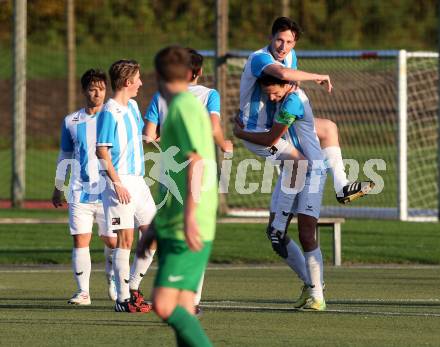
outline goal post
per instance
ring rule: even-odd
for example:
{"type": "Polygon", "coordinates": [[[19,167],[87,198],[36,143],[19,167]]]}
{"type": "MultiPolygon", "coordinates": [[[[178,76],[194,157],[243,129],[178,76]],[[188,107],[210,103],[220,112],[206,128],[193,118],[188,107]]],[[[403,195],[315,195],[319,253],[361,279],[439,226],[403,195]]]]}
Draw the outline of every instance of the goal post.
{"type": "MultiPolygon", "coordinates": [[[[430,221],[437,220],[439,207],[438,164],[439,147],[438,142],[438,52],[412,52],[394,50],[368,51],[347,51],[297,51],[299,69],[311,72],[330,74],[334,88],[333,94],[328,94],[325,89],[313,82],[301,83],[310,100],[315,117],[330,119],[338,125],[341,146],[350,180],[359,179],[372,179],[378,183],[371,195],[345,206],[337,204],[332,184],[332,175],[328,175],[321,216],[332,216],[430,221]]],[[[234,139],[235,148],[226,200],[230,214],[248,216],[267,215],[271,191],[277,175],[269,173],[266,163],[246,150],[238,139],[234,139]],[[246,194],[241,194],[236,190],[242,186],[246,194]]],[[[222,109],[222,116],[232,120],[238,112],[240,76],[250,51],[229,51],[227,55],[228,74],[226,95],[221,95],[225,100],[226,109],[222,109]]],[[[232,137],[232,123],[228,122],[228,135],[232,137]]],[[[205,57],[213,57],[213,52],[203,50],[205,57]]]]}

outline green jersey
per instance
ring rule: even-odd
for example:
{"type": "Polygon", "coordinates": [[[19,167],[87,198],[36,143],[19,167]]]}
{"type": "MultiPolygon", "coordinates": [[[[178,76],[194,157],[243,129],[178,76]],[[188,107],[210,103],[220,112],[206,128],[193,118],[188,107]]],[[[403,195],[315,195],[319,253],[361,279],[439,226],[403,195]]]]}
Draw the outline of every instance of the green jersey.
{"type": "MultiPolygon", "coordinates": [[[[214,240],[215,231],[218,194],[217,183],[217,174],[214,145],[211,124],[206,109],[197,98],[188,92],[183,92],[174,97],[169,106],[167,116],[162,126],[161,133],[161,167],[162,183],[159,196],[159,202],[163,201],[163,206],[158,210],[155,221],[158,237],[162,238],[184,240],[184,204],[186,200],[187,194],[188,155],[194,151],[203,158],[203,171],[202,186],[200,196],[195,198],[197,203],[196,212],[196,217],[203,242],[214,240]]],[[[201,169],[196,166],[194,172],[201,169]]]]}

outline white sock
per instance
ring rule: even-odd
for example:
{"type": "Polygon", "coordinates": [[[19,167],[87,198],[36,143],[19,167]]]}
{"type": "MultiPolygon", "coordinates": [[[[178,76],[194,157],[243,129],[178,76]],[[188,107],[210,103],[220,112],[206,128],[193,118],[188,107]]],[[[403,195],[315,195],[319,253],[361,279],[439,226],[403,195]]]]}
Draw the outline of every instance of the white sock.
{"type": "Polygon", "coordinates": [[[143,277],[147,271],[151,264],[154,258],[155,250],[145,250],[146,258],[139,258],[135,255],[130,271],[129,290],[138,290],[143,277]]]}
{"type": "Polygon", "coordinates": [[[117,301],[122,302],[130,298],[129,287],[129,277],[130,267],[129,263],[130,253],[130,249],[115,248],[113,255],[113,266],[115,277],[115,282],[117,293],[117,301]]]}
{"type": "Polygon", "coordinates": [[[293,240],[289,240],[291,241],[286,245],[288,254],[288,257],[284,260],[288,265],[298,276],[304,283],[309,284],[311,283],[309,275],[306,267],[305,258],[301,250],[297,244],[293,240]]]}
{"type": "Polygon", "coordinates": [[[198,286],[197,291],[195,295],[194,303],[195,305],[199,305],[201,300],[201,296],[203,287],[205,273],[203,273],[198,286]]]}
{"type": "Polygon", "coordinates": [[[104,247],[105,265],[105,271],[107,279],[110,279],[113,275],[114,277],[113,262],[113,257],[114,249],[113,249],[106,246],[104,247]]]}
{"type": "Polygon", "coordinates": [[[310,252],[304,252],[305,260],[307,269],[311,282],[312,287],[309,289],[311,294],[315,299],[322,300],[323,298],[323,292],[322,283],[323,275],[322,277],[323,269],[323,265],[322,254],[319,247],[314,250],[310,252]]]}
{"type": "Polygon", "coordinates": [[[349,182],[346,175],[342,157],[341,148],[336,146],[332,146],[323,149],[324,156],[328,163],[332,172],[335,192],[337,193],[341,191],[343,187],[347,185],[349,182]]]}
{"type": "Polygon", "coordinates": [[[75,280],[77,284],[78,290],[89,293],[89,284],[91,269],[91,259],[90,254],[89,247],[85,247],[83,248],[73,248],[72,253],[72,266],[75,280]]]}

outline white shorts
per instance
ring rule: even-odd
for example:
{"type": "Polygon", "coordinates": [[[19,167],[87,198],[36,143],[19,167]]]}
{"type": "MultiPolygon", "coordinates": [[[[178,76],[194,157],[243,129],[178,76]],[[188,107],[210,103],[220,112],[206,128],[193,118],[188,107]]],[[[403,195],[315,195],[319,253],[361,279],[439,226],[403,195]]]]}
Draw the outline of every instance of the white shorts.
{"type": "Polygon", "coordinates": [[[98,225],[98,232],[99,236],[113,237],[117,236],[107,227],[107,225],[104,212],[102,203],[68,203],[69,220],[70,234],[75,235],[92,233],[93,224],[95,220],[98,225]]]}
{"type": "MultiPolygon", "coordinates": [[[[307,173],[303,189],[296,195],[294,201],[291,212],[296,215],[303,214],[311,216],[319,219],[322,200],[327,175],[326,170],[314,170],[314,175],[309,171],[307,173]]],[[[272,194],[270,210],[272,212],[276,212],[276,202],[280,192],[282,175],[279,175],[276,185],[272,194]]]]}
{"type": "Polygon", "coordinates": [[[106,175],[106,187],[102,194],[103,205],[107,223],[110,230],[131,229],[150,224],[156,212],[156,206],[150,192],[149,188],[144,180],[142,176],[124,175],[119,175],[122,184],[129,192],[131,199],[128,204],[121,204],[118,199],[113,184],[110,179],[106,175]]]}
{"type": "Polygon", "coordinates": [[[292,151],[296,149],[291,143],[282,138],[280,138],[274,145],[270,147],[266,147],[261,145],[256,144],[243,140],[243,143],[246,148],[253,153],[259,156],[273,160],[292,160],[292,151]]]}

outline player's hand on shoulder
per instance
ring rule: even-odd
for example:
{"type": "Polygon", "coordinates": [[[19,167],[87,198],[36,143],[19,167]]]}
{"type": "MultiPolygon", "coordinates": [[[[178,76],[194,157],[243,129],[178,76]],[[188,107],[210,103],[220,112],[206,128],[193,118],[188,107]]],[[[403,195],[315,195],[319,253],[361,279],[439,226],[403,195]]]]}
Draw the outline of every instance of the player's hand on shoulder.
{"type": "Polygon", "coordinates": [[[184,225],[184,229],[185,239],[188,246],[191,251],[199,251],[203,248],[203,244],[200,237],[199,227],[198,225],[194,214],[190,214],[185,216],[184,225]]]}
{"type": "Polygon", "coordinates": [[[117,195],[119,202],[123,204],[127,204],[130,202],[131,198],[130,194],[127,189],[123,186],[121,182],[114,182],[115,191],[117,195]]]}

